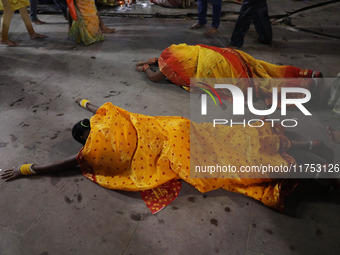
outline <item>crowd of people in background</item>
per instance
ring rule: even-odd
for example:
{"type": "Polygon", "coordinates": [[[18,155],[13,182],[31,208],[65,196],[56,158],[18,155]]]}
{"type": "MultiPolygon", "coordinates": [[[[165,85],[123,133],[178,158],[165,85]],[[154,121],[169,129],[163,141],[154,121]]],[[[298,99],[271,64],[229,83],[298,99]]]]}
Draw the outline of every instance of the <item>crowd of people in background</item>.
{"type": "MultiPolygon", "coordinates": [[[[89,1],[83,0],[72,0],[68,1],[62,0],[54,0],[55,3],[61,11],[64,17],[69,20],[69,30],[68,34],[69,38],[78,43],[81,43],[87,45],[97,42],[104,40],[103,39],[102,33],[112,33],[116,30],[105,26],[101,19],[94,0],[89,1]]],[[[38,25],[46,24],[47,22],[40,20],[37,15],[37,10],[38,0],[0,0],[0,10],[3,10],[3,14],[1,20],[1,44],[2,44],[12,47],[18,46],[19,42],[10,40],[8,35],[11,21],[13,14],[18,9],[20,13],[31,39],[46,38],[47,36],[36,33],[31,23],[38,25]],[[30,6],[30,14],[28,14],[27,7],[30,6]]]]}
{"type": "MultiPolygon", "coordinates": [[[[102,33],[112,33],[116,30],[108,28],[104,25],[101,19],[96,6],[95,0],[88,1],[82,0],[54,0],[55,5],[59,8],[64,17],[69,20],[69,38],[78,43],[87,45],[104,40],[103,39],[102,33]]],[[[268,14],[268,9],[266,0],[243,0],[240,13],[229,43],[227,47],[240,48],[243,46],[244,38],[252,21],[258,34],[258,42],[265,44],[270,44],[272,40],[272,29],[268,14]]],[[[28,31],[32,39],[47,37],[39,34],[34,31],[32,24],[42,25],[47,23],[39,19],[37,11],[38,0],[0,0],[0,10],[3,10],[1,26],[1,43],[10,46],[16,46],[20,43],[9,40],[8,34],[12,16],[14,11],[19,10],[28,31]],[[30,21],[28,18],[27,7],[30,6],[30,21]]],[[[212,0],[212,20],[211,27],[205,34],[212,35],[217,32],[220,24],[222,5],[222,0],[212,0]]],[[[197,0],[198,8],[198,21],[189,28],[194,29],[203,28],[207,23],[208,0],[197,0]]],[[[190,0],[153,0],[151,1],[162,6],[175,7],[185,7],[190,5],[190,0]]]]}

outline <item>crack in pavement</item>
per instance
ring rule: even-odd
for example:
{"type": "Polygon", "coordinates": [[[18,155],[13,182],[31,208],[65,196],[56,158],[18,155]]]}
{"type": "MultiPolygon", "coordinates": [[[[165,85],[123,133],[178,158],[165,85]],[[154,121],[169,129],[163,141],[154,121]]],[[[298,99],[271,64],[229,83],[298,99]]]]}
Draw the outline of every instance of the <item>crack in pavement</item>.
{"type": "Polygon", "coordinates": [[[320,32],[303,28],[297,26],[292,23],[292,19],[290,16],[298,13],[324,6],[335,3],[340,2],[340,0],[329,0],[331,1],[322,2],[306,6],[296,10],[280,15],[276,15],[270,16],[271,19],[275,19],[273,23],[279,24],[283,24],[289,27],[293,28],[298,31],[304,32],[312,34],[340,40],[340,36],[338,36],[327,34],[320,32]]]}

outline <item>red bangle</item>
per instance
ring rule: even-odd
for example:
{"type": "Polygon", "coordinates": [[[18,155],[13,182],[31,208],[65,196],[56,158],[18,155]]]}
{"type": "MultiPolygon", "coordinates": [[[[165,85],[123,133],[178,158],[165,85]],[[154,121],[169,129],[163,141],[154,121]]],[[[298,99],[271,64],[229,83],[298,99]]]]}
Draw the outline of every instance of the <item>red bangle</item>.
{"type": "Polygon", "coordinates": [[[144,64],[146,65],[143,65],[143,70],[145,73],[147,69],[150,69],[150,66],[148,64],[144,64]]]}
{"type": "Polygon", "coordinates": [[[150,58],[148,61],[149,64],[155,64],[158,60],[158,58],[156,57],[154,58],[150,58]]]}

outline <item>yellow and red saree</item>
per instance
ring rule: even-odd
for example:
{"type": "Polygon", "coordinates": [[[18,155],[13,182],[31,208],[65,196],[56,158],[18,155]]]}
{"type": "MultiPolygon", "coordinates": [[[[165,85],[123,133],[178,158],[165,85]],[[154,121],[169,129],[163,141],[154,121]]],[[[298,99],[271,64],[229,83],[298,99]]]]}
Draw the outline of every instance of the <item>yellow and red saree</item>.
{"type": "MultiPolygon", "coordinates": [[[[201,135],[206,138],[208,134],[200,132],[201,127],[208,131],[210,130],[202,124],[193,123],[182,117],[154,117],[132,113],[115,106],[110,103],[106,103],[98,109],[97,113],[91,118],[91,131],[86,143],[78,155],[78,161],[84,176],[104,187],[109,189],[131,191],[143,191],[156,188],[173,180],[181,179],[193,186],[201,192],[206,192],[220,188],[235,192],[241,193],[254,198],[275,209],[282,209],[282,203],[284,195],[282,181],[269,179],[213,178],[204,179],[190,177],[190,160],[194,160],[201,164],[200,159],[190,159],[190,127],[197,140],[201,135]]],[[[211,143],[204,145],[207,151],[216,150],[216,157],[223,158],[231,164],[238,166],[244,165],[265,164],[269,163],[286,165],[294,163],[294,159],[284,153],[291,143],[283,134],[283,130],[266,125],[260,128],[246,128],[239,126],[229,127],[221,126],[217,136],[208,137],[211,143]],[[214,141],[215,145],[211,145],[214,141]]]]}
{"type": "MultiPolygon", "coordinates": [[[[161,54],[158,60],[160,70],[171,82],[188,90],[190,89],[190,78],[230,78],[234,79],[243,78],[306,78],[317,77],[320,73],[288,65],[281,66],[272,64],[256,59],[244,52],[228,48],[224,48],[202,45],[191,46],[186,44],[181,44],[177,45],[172,45],[164,50],[161,54]]],[[[255,86],[255,92],[260,93],[270,97],[272,93],[272,86],[298,86],[310,89],[311,83],[307,81],[304,83],[298,82],[284,83],[284,85],[262,82],[255,84],[248,82],[246,86],[242,85],[241,89],[245,90],[247,86],[255,86]]]]}
{"type": "Polygon", "coordinates": [[[72,20],[72,25],[69,31],[69,38],[77,43],[83,43],[84,45],[88,45],[93,43],[98,42],[103,40],[103,36],[99,24],[99,17],[98,19],[97,11],[94,0],[74,0],[74,4],[76,12],[77,20],[72,20]]]}

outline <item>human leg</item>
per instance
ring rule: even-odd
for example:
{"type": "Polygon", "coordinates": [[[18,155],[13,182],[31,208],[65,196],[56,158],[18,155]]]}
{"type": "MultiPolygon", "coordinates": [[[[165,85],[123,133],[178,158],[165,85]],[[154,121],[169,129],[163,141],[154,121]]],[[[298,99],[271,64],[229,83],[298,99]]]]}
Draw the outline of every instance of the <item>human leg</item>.
{"type": "Polygon", "coordinates": [[[212,23],[211,25],[212,27],[217,29],[219,27],[220,23],[221,12],[222,6],[222,0],[213,0],[213,4],[212,19],[212,23]]]}
{"type": "MultiPolygon", "coordinates": [[[[77,17],[77,20],[73,20],[68,35],[70,39],[78,43],[82,43],[85,45],[89,45],[93,43],[103,41],[103,35],[101,29],[99,15],[94,1],[81,0],[77,0],[75,5],[74,5],[77,17]]],[[[70,9],[71,16],[73,16],[71,11],[70,9]]]]}
{"type": "Polygon", "coordinates": [[[272,41],[272,28],[270,20],[268,14],[268,9],[266,0],[257,0],[259,1],[255,1],[254,10],[254,15],[253,20],[255,28],[259,37],[258,36],[258,41],[261,43],[266,44],[270,44],[272,41]]]}
{"type": "Polygon", "coordinates": [[[13,47],[17,46],[20,43],[9,40],[8,35],[11,19],[13,15],[13,13],[10,9],[10,5],[8,0],[2,0],[3,4],[3,14],[1,20],[1,44],[4,44],[13,47]]]}
{"type": "Polygon", "coordinates": [[[37,20],[37,0],[30,0],[30,17],[32,21],[35,20],[37,20]]]}
{"type": "Polygon", "coordinates": [[[38,0],[30,0],[30,17],[32,22],[38,25],[45,24],[47,23],[45,22],[44,22],[38,19],[37,14],[37,12],[38,0]]]}
{"type": "Polygon", "coordinates": [[[114,33],[115,31],[115,29],[114,28],[110,28],[105,25],[102,20],[98,11],[98,8],[95,6],[97,10],[97,14],[99,21],[99,25],[102,33],[114,33]]]}
{"type": "Polygon", "coordinates": [[[215,34],[218,30],[218,29],[220,22],[221,11],[222,5],[222,1],[220,0],[213,0],[212,22],[211,27],[205,34],[210,35],[215,34]]]}
{"type": "Polygon", "coordinates": [[[114,33],[115,31],[115,29],[114,28],[110,28],[105,25],[102,20],[98,11],[98,8],[95,6],[97,10],[97,14],[99,21],[99,26],[101,30],[102,33],[114,33]]]}
{"type": "Polygon", "coordinates": [[[253,18],[254,10],[254,0],[244,0],[242,5],[241,8],[240,13],[235,25],[234,30],[231,37],[230,44],[232,46],[238,47],[242,47],[244,42],[244,38],[250,26],[251,22],[253,18]]]}
{"type": "Polygon", "coordinates": [[[48,37],[47,36],[39,34],[35,32],[31,22],[30,19],[29,15],[27,11],[26,7],[23,7],[19,9],[20,15],[21,13],[22,20],[23,20],[27,30],[29,34],[31,39],[44,38],[48,37]]]}
{"type": "Polygon", "coordinates": [[[55,5],[60,9],[62,13],[66,20],[67,18],[67,4],[65,0],[54,0],[55,5]]]}
{"type": "Polygon", "coordinates": [[[191,29],[195,29],[203,27],[207,22],[206,17],[207,14],[208,0],[198,0],[198,23],[195,24],[191,26],[191,29]]]}
{"type": "Polygon", "coordinates": [[[102,33],[114,33],[115,31],[115,29],[114,28],[110,28],[105,25],[102,20],[100,16],[99,15],[98,10],[97,13],[99,20],[99,25],[102,33]]]}

